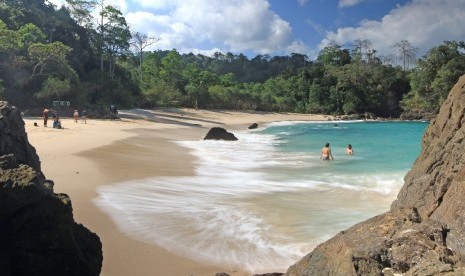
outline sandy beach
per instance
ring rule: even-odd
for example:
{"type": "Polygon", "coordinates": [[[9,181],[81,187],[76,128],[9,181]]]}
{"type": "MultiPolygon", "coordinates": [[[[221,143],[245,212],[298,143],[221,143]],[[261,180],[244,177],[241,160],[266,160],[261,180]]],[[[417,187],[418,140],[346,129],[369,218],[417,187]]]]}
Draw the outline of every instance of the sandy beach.
{"type": "Polygon", "coordinates": [[[172,141],[201,140],[211,127],[218,126],[223,127],[232,132],[238,129],[246,129],[251,123],[258,123],[260,127],[266,122],[327,120],[331,118],[320,115],[263,113],[254,112],[211,111],[188,109],[169,109],[167,110],[134,110],[121,112],[122,120],[102,120],[88,119],[86,124],[81,119],[77,123],[71,118],[62,118],[63,129],[54,129],[50,127],[46,128],[42,126],[42,118],[24,118],[29,141],[36,149],[41,161],[42,170],[46,177],[55,182],[54,193],[66,193],[71,197],[75,221],[84,225],[99,236],[103,244],[103,264],[102,275],[108,276],[139,275],[214,275],[218,272],[225,272],[231,275],[251,275],[235,267],[220,267],[198,262],[168,251],[161,247],[134,239],[123,234],[106,214],[92,202],[97,196],[96,187],[130,180],[158,176],[193,176],[193,156],[189,155],[185,149],[172,141]],[[39,126],[34,126],[35,121],[39,126]]]}

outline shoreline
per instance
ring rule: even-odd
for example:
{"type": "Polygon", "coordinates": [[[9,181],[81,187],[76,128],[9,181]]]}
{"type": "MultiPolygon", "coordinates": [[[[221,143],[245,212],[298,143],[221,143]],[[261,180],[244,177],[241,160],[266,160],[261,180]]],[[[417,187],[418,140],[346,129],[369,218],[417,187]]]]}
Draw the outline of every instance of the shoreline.
{"type": "Polygon", "coordinates": [[[138,111],[133,114],[122,113],[122,121],[111,121],[88,119],[86,125],[80,121],[76,124],[71,118],[61,119],[65,129],[61,130],[41,127],[41,118],[24,118],[30,143],[35,147],[40,158],[43,171],[47,178],[55,181],[55,193],[67,193],[71,198],[76,222],[81,223],[99,236],[102,242],[104,259],[101,275],[214,275],[219,272],[243,276],[252,274],[233,268],[225,268],[198,262],[175,254],[161,247],[136,240],[120,232],[110,217],[92,202],[98,195],[96,189],[101,185],[111,185],[125,181],[158,176],[188,176],[194,174],[194,157],[181,146],[173,142],[190,139],[202,139],[211,127],[218,126],[231,130],[244,129],[253,122],[263,123],[296,120],[309,121],[328,120],[321,115],[251,113],[231,111],[210,111],[182,110],[182,114],[163,111],[138,111]],[[40,122],[38,127],[32,126],[35,121],[40,122]]]}

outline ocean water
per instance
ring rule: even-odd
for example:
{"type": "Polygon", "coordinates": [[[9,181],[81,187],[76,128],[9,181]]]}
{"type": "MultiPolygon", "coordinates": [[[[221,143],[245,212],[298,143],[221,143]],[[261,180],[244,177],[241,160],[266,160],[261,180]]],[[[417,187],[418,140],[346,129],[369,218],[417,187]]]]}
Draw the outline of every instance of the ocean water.
{"type": "Polygon", "coordinates": [[[255,273],[282,271],[308,253],[320,243],[356,223],[387,211],[402,185],[404,177],[420,152],[420,142],[428,123],[422,122],[280,122],[252,131],[234,132],[240,141],[188,141],[176,142],[197,157],[195,177],[160,177],[126,182],[100,188],[95,203],[112,217],[121,231],[134,238],[162,246],[175,253],[197,260],[226,267],[246,269],[255,273]],[[323,161],[319,159],[321,149],[327,141],[331,144],[334,161],[323,161]],[[353,145],[355,155],[345,156],[345,148],[348,143],[353,145]]]}

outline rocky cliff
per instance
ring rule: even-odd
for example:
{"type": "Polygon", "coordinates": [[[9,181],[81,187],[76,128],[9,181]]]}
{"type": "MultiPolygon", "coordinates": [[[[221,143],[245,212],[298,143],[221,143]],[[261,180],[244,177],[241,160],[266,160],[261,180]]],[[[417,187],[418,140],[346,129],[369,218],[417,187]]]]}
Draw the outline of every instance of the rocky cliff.
{"type": "Polygon", "coordinates": [[[465,76],[462,76],[450,93],[448,98],[443,104],[437,117],[430,124],[425,133],[422,143],[422,151],[411,170],[404,178],[404,185],[388,212],[370,219],[341,232],[331,239],[320,245],[312,252],[290,267],[285,275],[395,275],[465,275],[465,139],[465,76]]]}
{"type": "Polygon", "coordinates": [[[41,171],[39,158],[33,146],[29,144],[20,111],[5,102],[0,102],[0,276],[19,275],[100,275],[102,263],[102,247],[99,237],[80,224],[76,223],[73,218],[72,207],[70,199],[66,194],[54,194],[53,189],[53,181],[47,180],[41,171]]]}

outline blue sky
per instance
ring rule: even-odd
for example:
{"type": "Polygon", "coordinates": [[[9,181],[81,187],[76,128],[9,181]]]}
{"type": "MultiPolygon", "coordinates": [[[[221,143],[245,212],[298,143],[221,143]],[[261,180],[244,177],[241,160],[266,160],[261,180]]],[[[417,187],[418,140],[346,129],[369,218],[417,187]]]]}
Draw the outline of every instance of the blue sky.
{"type": "MultiPolygon", "coordinates": [[[[103,0],[106,5],[110,4],[121,10],[132,30],[160,39],[158,43],[147,50],[170,50],[175,48],[182,53],[194,52],[210,55],[218,51],[222,52],[243,53],[250,57],[260,54],[279,55],[287,55],[293,53],[307,54],[313,60],[322,48],[332,41],[349,49],[355,39],[368,39],[379,55],[388,55],[392,53],[392,45],[402,40],[407,40],[418,49],[418,57],[422,56],[430,49],[447,40],[465,41],[465,0],[103,0]]],[[[63,0],[48,0],[58,5],[63,0]]]]}

